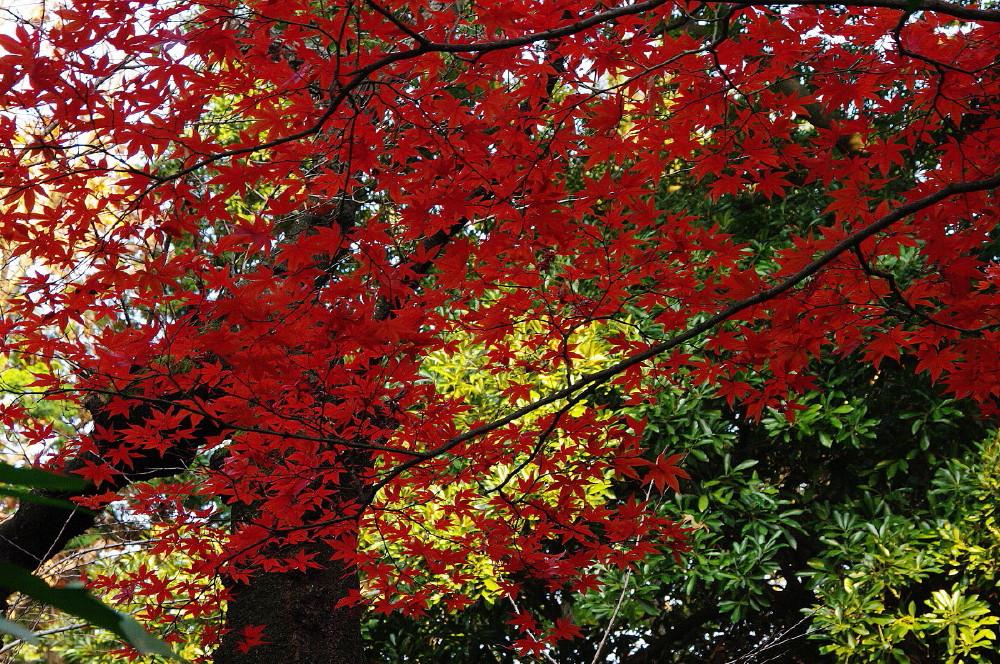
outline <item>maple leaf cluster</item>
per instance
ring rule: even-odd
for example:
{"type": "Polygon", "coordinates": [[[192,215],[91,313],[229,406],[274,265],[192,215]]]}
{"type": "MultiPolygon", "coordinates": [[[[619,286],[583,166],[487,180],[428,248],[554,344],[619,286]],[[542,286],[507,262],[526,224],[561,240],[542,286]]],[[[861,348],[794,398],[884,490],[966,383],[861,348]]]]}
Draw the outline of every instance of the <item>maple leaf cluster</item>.
{"type": "MultiPolygon", "coordinates": [[[[1000,137],[997,11],[940,4],[849,8],[786,2],[696,4],[663,0],[611,5],[573,0],[492,3],[250,1],[207,4],[78,1],[0,35],[0,235],[8,273],[0,321],[4,354],[44,359],[34,391],[78,400],[81,434],[49,457],[94,483],[82,502],[96,507],[118,496],[157,526],[158,551],[184,551],[192,574],[235,582],[338,564],[360,571],[363,581],[348,597],[416,614],[442,598],[458,607],[483,568],[510,597],[528,576],[571,590],[590,587],[597,564],[628,566],[651,552],[683,549],[683,528],[656,518],[644,502],[684,479],[681,455],[643,456],[643,425],[620,413],[650,397],[648,385],[681,377],[713,386],[750,419],[773,407],[795,417],[795,395],[814,388],[810,366],[819,356],[858,354],[874,365],[907,356],[953,393],[995,415],[1000,404],[1000,282],[995,243],[1000,137]],[[785,241],[763,251],[739,224],[745,210],[774,211],[793,198],[799,210],[785,241]],[[498,385],[492,403],[430,380],[432,357],[475,367],[498,385]],[[601,385],[621,395],[622,405],[604,408],[592,396],[601,385]],[[767,378],[763,390],[752,390],[748,375],[767,378]]],[[[546,636],[526,618],[524,651],[576,632],[561,622],[546,636]]],[[[24,432],[38,425],[14,402],[3,411],[4,426],[24,432]]],[[[269,642],[258,624],[239,626],[241,650],[269,642]]],[[[163,585],[124,580],[151,596],[163,596],[163,585]]]]}

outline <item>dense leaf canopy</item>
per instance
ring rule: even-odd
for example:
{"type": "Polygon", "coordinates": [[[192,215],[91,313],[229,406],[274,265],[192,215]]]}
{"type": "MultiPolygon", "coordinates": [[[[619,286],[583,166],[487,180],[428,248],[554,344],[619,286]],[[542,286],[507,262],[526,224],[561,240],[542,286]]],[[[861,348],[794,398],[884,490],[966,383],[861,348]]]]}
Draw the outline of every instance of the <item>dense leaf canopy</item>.
{"type": "MultiPolygon", "coordinates": [[[[602,572],[632,570],[643,560],[677,560],[702,531],[663,506],[687,474],[680,457],[698,442],[651,435],[684,390],[696,390],[728,416],[705,435],[774,443],[770,453],[733,456],[725,472],[745,473],[755,460],[817,502],[865,500],[844,487],[871,471],[786,479],[810,470],[795,427],[839,421],[817,435],[821,449],[844,443],[839,430],[871,428],[850,392],[899,372],[923,373],[934,399],[960,398],[991,419],[1000,406],[1000,307],[995,233],[1000,175],[1000,8],[930,1],[876,0],[839,5],[791,2],[694,3],[654,0],[635,3],[249,0],[212,2],[68,0],[35,16],[15,15],[0,36],[0,238],[3,250],[2,353],[12,371],[0,409],[10,455],[85,478],[87,489],[47,492],[48,501],[24,501],[0,527],[0,559],[31,571],[105,518],[64,504],[112,511],[126,528],[147,531],[149,554],[171,560],[169,567],[142,564],[99,575],[92,585],[124,600],[147,599],[143,618],[168,623],[227,614],[200,630],[201,656],[216,663],[361,661],[361,606],[411,617],[501,598],[510,605],[520,656],[539,656],[580,629],[567,616],[535,615],[530,596],[593,590],[602,572]],[[830,362],[861,362],[858,374],[830,378],[830,362]]],[[[787,517],[785,542],[798,530],[790,496],[771,497],[787,517]]],[[[738,619],[764,590],[748,582],[746,603],[721,607],[738,619]]],[[[907,457],[886,456],[905,473],[907,457]]]]}

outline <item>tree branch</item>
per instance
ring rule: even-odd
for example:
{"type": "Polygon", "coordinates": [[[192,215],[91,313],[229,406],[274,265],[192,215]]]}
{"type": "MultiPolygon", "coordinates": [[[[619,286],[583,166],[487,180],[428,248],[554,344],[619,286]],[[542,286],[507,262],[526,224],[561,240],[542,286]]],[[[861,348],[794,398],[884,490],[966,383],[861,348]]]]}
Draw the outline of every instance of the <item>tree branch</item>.
{"type": "Polygon", "coordinates": [[[829,2],[821,0],[766,0],[758,2],[750,1],[735,2],[733,6],[744,7],[809,6],[826,7],[832,6],[857,7],[877,7],[897,10],[908,13],[912,13],[920,11],[938,13],[964,20],[987,22],[1000,22],[1000,10],[994,9],[984,9],[963,6],[939,0],[920,0],[913,2],[906,0],[852,0],[837,2],[829,2]]]}
{"type": "Polygon", "coordinates": [[[654,345],[603,370],[585,375],[570,385],[522,407],[505,416],[471,429],[414,458],[395,467],[388,475],[372,486],[372,495],[403,473],[427,459],[438,457],[461,444],[507,425],[547,405],[572,396],[577,392],[596,384],[605,383],[630,368],[676,348],[727,321],[747,309],[774,299],[820,271],[827,265],[866,240],[903,219],[957,194],[976,192],[1000,187],[1000,172],[991,177],[979,180],[949,184],[928,195],[905,204],[877,220],[853,233],[795,273],[774,286],[734,303],[702,322],[694,325],[665,341],[654,345]]]}

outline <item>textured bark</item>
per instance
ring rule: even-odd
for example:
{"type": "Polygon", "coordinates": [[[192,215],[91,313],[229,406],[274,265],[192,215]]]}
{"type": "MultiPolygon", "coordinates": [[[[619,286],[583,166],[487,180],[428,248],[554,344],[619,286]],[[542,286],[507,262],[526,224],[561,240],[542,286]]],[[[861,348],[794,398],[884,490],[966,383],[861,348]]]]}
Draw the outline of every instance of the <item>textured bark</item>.
{"type": "Polygon", "coordinates": [[[214,664],[362,664],[365,660],[360,628],[360,608],[336,606],[353,589],[358,587],[358,576],[337,562],[329,562],[324,569],[299,572],[260,574],[245,584],[234,585],[226,614],[227,631],[214,655],[214,664]],[[264,635],[265,642],[241,652],[239,645],[247,626],[265,626],[264,635]]]}
{"type": "MultiPolygon", "coordinates": [[[[361,664],[366,661],[361,633],[361,606],[340,606],[342,601],[359,588],[357,569],[331,557],[332,551],[328,545],[316,539],[308,539],[302,543],[267,546],[264,551],[270,559],[289,559],[303,553],[324,567],[305,571],[271,572],[259,571],[247,580],[228,580],[229,601],[225,610],[224,635],[213,656],[213,664],[361,664]],[[248,627],[264,628],[262,644],[241,648],[248,627]]],[[[344,473],[337,493],[323,510],[309,511],[302,519],[307,524],[321,520],[332,511],[343,514],[352,513],[368,494],[358,472],[344,473]]],[[[235,503],[231,515],[233,527],[252,522],[259,517],[259,504],[235,503]]],[[[343,454],[340,459],[346,468],[359,471],[370,466],[372,460],[369,454],[359,451],[343,454]]],[[[357,530],[357,522],[349,518],[345,523],[349,537],[353,540],[357,530]]]]}

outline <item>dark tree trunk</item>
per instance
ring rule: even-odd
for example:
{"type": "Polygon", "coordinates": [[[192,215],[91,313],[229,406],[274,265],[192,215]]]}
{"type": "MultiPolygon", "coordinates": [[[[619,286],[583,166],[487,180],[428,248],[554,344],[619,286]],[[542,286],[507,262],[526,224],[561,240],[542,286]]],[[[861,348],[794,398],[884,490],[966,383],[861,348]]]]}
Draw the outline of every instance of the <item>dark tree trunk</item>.
{"type": "Polygon", "coordinates": [[[365,660],[360,627],[360,609],[356,607],[337,607],[338,603],[359,586],[357,574],[332,560],[322,569],[304,572],[264,573],[253,577],[248,583],[234,585],[226,614],[226,625],[228,630],[214,654],[214,664],[362,664],[365,660]],[[247,626],[265,626],[263,637],[265,642],[241,652],[239,646],[247,626]]]}
{"type": "MultiPolygon", "coordinates": [[[[225,611],[224,634],[213,656],[213,664],[362,664],[366,661],[361,633],[362,606],[340,604],[359,589],[359,574],[354,566],[334,558],[332,548],[317,538],[308,538],[302,543],[265,545],[262,552],[273,560],[292,559],[302,554],[324,567],[303,571],[269,572],[257,570],[248,580],[225,579],[230,596],[225,611]],[[259,644],[241,648],[247,637],[247,628],[263,629],[256,640],[259,644]]],[[[335,496],[330,497],[324,509],[309,510],[303,517],[304,525],[316,525],[333,513],[342,515],[345,538],[353,544],[357,538],[357,520],[347,515],[355,513],[367,492],[358,475],[373,462],[369,453],[356,451],[341,454],[339,460],[350,472],[343,473],[335,496]]],[[[232,527],[236,529],[259,518],[260,504],[235,503],[231,509],[232,527]]]]}
{"type": "MultiPolygon", "coordinates": [[[[15,514],[0,523],[0,560],[11,563],[31,572],[62,550],[70,540],[84,533],[94,525],[96,518],[90,513],[30,502],[22,502],[15,514]]],[[[82,494],[46,494],[50,497],[65,499],[82,494]]],[[[0,609],[5,610],[7,598],[5,594],[0,600],[0,609]]]]}

